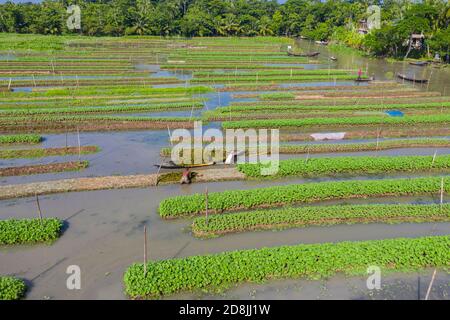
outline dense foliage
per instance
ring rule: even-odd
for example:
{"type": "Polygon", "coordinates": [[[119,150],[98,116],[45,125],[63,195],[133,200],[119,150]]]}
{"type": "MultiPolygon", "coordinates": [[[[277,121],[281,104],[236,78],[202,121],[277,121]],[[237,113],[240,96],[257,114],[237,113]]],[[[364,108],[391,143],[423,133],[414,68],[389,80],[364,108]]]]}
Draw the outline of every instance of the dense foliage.
{"type": "MultiPolygon", "coordinates": [[[[340,181],[299,184],[242,190],[237,190],[209,193],[208,198],[208,207],[210,213],[262,207],[273,207],[287,204],[300,203],[308,203],[326,200],[368,197],[414,195],[430,193],[438,194],[441,187],[441,178],[428,177],[427,178],[399,179],[367,180],[340,181]]],[[[160,216],[164,218],[176,218],[181,216],[199,214],[205,211],[205,194],[194,194],[193,195],[170,197],[160,202],[159,211],[160,216]]],[[[445,192],[450,192],[450,181],[446,178],[444,185],[445,192]]]]}
{"type": "Polygon", "coordinates": [[[54,218],[46,218],[41,220],[37,218],[33,219],[14,219],[0,220],[0,245],[25,244],[41,242],[51,242],[55,240],[59,237],[63,223],[61,220],[54,218]]]}
{"type": "MultiPolygon", "coordinates": [[[[450,40],[450,6],[446,0],[427,0],[419,3],[413,0],[389,1],[343,0],[324,1],[316,0],[287,0],[283,5],[274,0],[248,0],[230,1],[208,0],[112,0],[95,1],[79,0],[74,2],[81,6],[81,30],[67,30],[66,21],[70,15],[67,11],[67,1],[59,0],[45,0],[41,3],[16,3],[9,2],[0,5],[0,32],[35,33],[51,35],[67,34],[75,32],[91,36],[109,35],[114,36],[122,35],[195,36],[259,36],[279,35],[296,36],[300,35],[317,40],[333,39],[348,46],[364,50],[377,55],[390,55],[402,58],[408,50],[407,40],[412,33],[425,33],[428,42],[419,50],[412,50],[411,55],[425,55],[429,48],[432,53],[438,52],[443,56],[448,53],[450,40]],[[372,30],[367,36],[358,32],[360,20],[369,18],[368,7],[373,4],[379,5],[381,9],[381,28],[372,30]]],[[[64,39],[53,40],[43,38],[33,47],[48,49],[62,49],[64,39]]],[[[6,49],[29,48],[30,44],[22,41],[6,49]]]]}
{"type": "Polygon", "coordinates": [[[261,210],[231,214],[215,215],[208,217],[199,217],[193,220],[192,229],[194,235],[201,237],[206,237],[219,235],[229,233],[265,229],[275,229],[295,227],[304,227],[318,225],[350,224],[361,223],[391,223],[414,222],[441,221],[450,221],[450,204],[440,205],[412,205],[408,204],[388,205],[377,205],[353,205],[319,206],[301,207],[287,208],[275,210],[261,210]]]}
{"type": "Polygon", "coordinates": [[[368,266],[376,265],[385,270],[410,271],[428,267],[447,267],[450,257],[450,236],[437,236],[411,239],[403,238],[354,242],[329,243],[300,245],[227,252],[212,255],[196,256],[180,259],[164,260],[147,264],[147,272],[144,276],[144,264],[134,264],[129,267],[124,276],[126,294],[133,298],[157,297],[184,291],[216,289],[221,289],[229,287],[234,284],[245,282],[260,282],[272,279],[305,277],[311,279],[318,279],[331,276],[339,272],[350,275],[365,274],[368,266]]]}
{"type": "Polygon", "coordinates": [[[2,276],[0,276],[0,300],[17,300],[21,298],[22,298],[25,293],[26,289],[26,285],[24,281],[20,279],[12,277],[2,276]]]}
{"type": "Polygon", "coordinates": [[[17,144],[21,143],[28,144],[34,144],[39,143],[41,142],[43,138],[39,135],[31,134],[20,134],[16,135],[0,135],[0,144],[13,144],[17,143],[17,144]]]}

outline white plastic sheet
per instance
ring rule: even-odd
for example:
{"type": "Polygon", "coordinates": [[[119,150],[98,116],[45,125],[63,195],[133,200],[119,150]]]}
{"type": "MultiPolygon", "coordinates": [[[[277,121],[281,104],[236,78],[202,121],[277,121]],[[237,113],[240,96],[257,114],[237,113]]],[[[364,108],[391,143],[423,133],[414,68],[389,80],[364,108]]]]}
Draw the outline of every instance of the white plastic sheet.
{"type": "Polygon", "coordinates": [[[338,132],[334,133],[315,133],[310,135],[315,141],[330,140],[341,140],[345,138],[346,132],[338,132]]]}

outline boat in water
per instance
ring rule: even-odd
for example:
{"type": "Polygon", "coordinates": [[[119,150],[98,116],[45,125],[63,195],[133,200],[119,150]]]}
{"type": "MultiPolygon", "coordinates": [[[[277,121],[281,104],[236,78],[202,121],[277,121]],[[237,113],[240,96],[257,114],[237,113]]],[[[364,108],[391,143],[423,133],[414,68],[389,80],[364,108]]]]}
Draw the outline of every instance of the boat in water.
{"type": "Polygon", "coordinates": [[[428,65],[428,62],[426,61],[413,61],[408,63],[411,65],[420,66],[424,66],[428,65]]]}
{"type": "Polygon", "coordinates": [[[319,55],[321,53],[319,52],[302,53],[294,53],[289,51],[287,52],[288,56],[292,56],[305,57],[314,57],[319,55]]]}
{"type": "Polygon", "coordinates": [[[211,162],[202,164],[190,164],[186,165],[182,164],[176,164],[176,163],[172,161],[168,161],[160,164],[156,164],[153,166],[163,169],[174,169],[193,168],[210,166],[217,164],[215,162],[211,162]]]}
{"type": "Polygon", "coordinates": [[[428,79],[423,79],[412,77],[414,78],[412,78],[400,73],[397,73],[397,77],[403,80],[405,80],[417,83],[427,83],[428,81],[428,79]]]}

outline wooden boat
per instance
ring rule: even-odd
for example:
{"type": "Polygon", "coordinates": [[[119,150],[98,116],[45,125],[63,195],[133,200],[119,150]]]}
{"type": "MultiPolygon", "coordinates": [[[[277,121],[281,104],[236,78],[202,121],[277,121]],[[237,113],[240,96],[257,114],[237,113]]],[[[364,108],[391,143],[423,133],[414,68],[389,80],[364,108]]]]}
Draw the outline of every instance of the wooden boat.
{"type": "Polygon", "coordinates": [[[373,81],[373,78],[357,78],[355,79],[354,80],[354,81],[359,82],[366,82],[373,81]]]}
{"type": "Polygon", "coordinates": [[[407,76],[403,74],[397,73],[397,77],[401,79],[413,82],[420,83],[427,83],[428,81],[428,79],[420,79],[407,77],[407,76]]]}
{"type": "Polygon", "coordinates": [[[154,166],[159,168],[160,167],[163,169],[174,169],[191,168],[204,167],[208,166],[215,165],[215,162],[211,162],[203,164],[188,164],[190,165],[177,164],[172,161],[170,161],[160,164],[155,164],[154,166]]]}
{"type": "Polygon", "coordinates": [[[428,65],[428,62],[426,61],[413,61],[408,63],[411,65],[420,66],[424,66],[428,65]]]}
{"type": "Polygon", "coordinates": [[[303,53],[294,53],[289,51],[287,52],[288,56],[292,56],[305,57],[314,57],[319,55],[321,53],[319,52],[303,53]]]}

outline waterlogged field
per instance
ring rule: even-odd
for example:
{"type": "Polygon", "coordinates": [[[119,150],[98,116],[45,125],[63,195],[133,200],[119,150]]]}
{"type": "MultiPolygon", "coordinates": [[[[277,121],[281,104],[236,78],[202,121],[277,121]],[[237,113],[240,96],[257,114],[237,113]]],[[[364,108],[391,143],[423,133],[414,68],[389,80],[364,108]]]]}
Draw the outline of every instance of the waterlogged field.
{"type": "MultiPolygon", "coordinates": [[[[431,290],[431,299],[448,299],[450,212],[450,121],[449,74],[444,70],[430,70],[399,63],[384,63],[333,51],[326,47],[279,37],[166,39],[157,37],[117,37],[37,36],[1,34],[0,41],[0,223],[0,299],[80,299],[227,298],[282,298],[401,299],[407,291],[384,286],[375,294],[365,286],[368,266],[381,267],[382,276],[400,282],[418,276],[428,281],[436,267],[436,284],[431,290]],[[215,163],[207,156],[198,158],[194,154],[212,142],[223,143],[228,139],[193,136],[188,146],[179,153],[194,164],[182,163],[175,169],[165,168],[178,144],[178,129],[194,134],[199,120],[205,129],[223,133],[225,129],[248,130],[279,129],[279,161],[275,175],[263,175],[264,163],[223,164],[228,152],[214,151],[215,163]],[[397,81],[389,74],[427,72],[430,82],[424,85],[397,81]],[[81,290],[67,290],[67,267],[75,265],[81,269],[81,290]],[[185,166],[191,166],[193,177],[191,185],[177,186],[185,166]],[[316,57],[288,56],[287,47],[292,45],[297,53],[320,52],[316,57]],[[313,294],[319,285],[332,288],[328,295],[313,294]],[[352,291],[349,282],[357,282],[363,293],[352,291]],[[361,68],[363,79],[372,81],[355,81],[361,68]]],[[[256,140],[244,137],[241,160],[253,154],[256,140]]],[[[269,150],[265,156],[276,156],[269,150]]]]}

